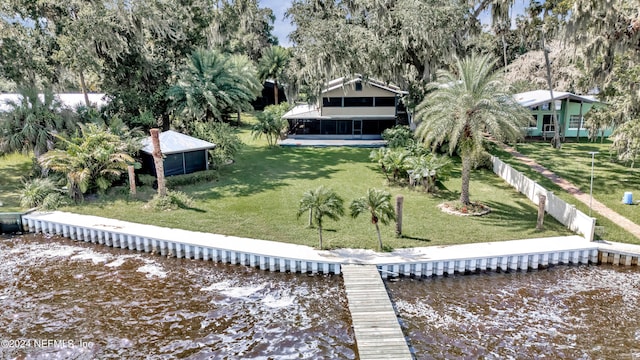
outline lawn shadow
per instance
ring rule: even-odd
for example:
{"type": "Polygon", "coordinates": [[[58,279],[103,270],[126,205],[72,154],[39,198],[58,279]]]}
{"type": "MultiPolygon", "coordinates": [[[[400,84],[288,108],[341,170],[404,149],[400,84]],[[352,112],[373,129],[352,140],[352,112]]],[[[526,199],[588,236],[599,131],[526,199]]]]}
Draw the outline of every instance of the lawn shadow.
{"type": "Polygon", "coordinates": [[[426,238],[421,237],[406,235],[407,234],[402,234],[398,237],[404,239],[419,241],[424,242],[430,242],[433,240],[426,238]]]}
{"type": "MultiPolygon", "coordinates": [[[[536,231],[537,216],[537,212],[526,199],[519,199],[514,201],[515,204],[508,204],[500,202],[490,201],[483,201],[483,203],[491,208],[491,212],[486,215],[478,217],[478,221],[486,224],[492,226],[507,228],[511,228],[512,232],[519,233],[536,231]]],[[[545,226],[547,230],[557,231],[561,231],[566,228],[554,219],[549,214],[545,214],[545,226]]],[[[569,234],[569,230],[565,230],[569,234]]]]}
{"type": "Polygon", "coordinates": [[[190,190],[207,199],[216,199],[229,196],[243,197],[266,191],[274,190],[287,184],[287,180],[296,179],[308,180],[327,179],[340,170],[336,169],[335,166],[343,163],[362,162],[368,162],[368,155],[357,149],[347,148],[328,148],[320,150],[316,148],[290,148],[246,147],[233,165],[221,169],[220,181],[212,188],[210,183],[193,186],[190,190]]]}

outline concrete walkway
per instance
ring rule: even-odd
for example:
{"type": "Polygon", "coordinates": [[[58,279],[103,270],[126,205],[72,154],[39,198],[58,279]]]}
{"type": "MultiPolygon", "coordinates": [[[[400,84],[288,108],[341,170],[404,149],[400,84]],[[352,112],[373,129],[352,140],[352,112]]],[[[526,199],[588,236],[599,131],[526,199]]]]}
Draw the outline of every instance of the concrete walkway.
{"type": "MultiPolygon", "coordinates": [[[[589,195],[581,191],[578,187],[536,162],[532,159],[522,154],[510,146],[502,145],[503,149],[508,152],[522,163],[531,167],[531,169],[541,174],[566,191],[576,199],[589,206],[591,199],[589,195]]],[[[610,220],[636,237],[640,240],[640,226],[619,214],[594,198],[591,203],[593,211],[610,220]]]]}

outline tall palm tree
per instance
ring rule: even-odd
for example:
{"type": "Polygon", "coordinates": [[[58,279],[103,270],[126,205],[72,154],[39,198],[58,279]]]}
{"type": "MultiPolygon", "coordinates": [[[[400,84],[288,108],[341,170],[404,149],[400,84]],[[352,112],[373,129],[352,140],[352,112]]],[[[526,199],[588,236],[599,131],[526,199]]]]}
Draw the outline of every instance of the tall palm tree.
{"type": "Polygon", "coordinates": [[[274,81],[274,97],[276,106],[279,103],[278,98],[278,80],[282,78],[282,76],[288,65],[289,59],[291,56],[289,50],[280,46],[272,45],[271,47],[264,49],[262,56],[258,64],[259,74],[260,77],[263,82],[268,78],[272,78],[274,81]]]}
{"type": "Polygon", "coordinates": [[[344,200],[332,190],[323,186],[321,186],[314,190],[309,190],[304,193],[303,197],[300,201],[297,216],[299,217],[309,210],[310,218],[314,224],[318,227],[319,241],[319,246],[321,250],[323,246],[322,230],[323,220],[326,217],[333,220],[337,220],[344,215],[344,200]]]}
{"type": "Polygon", "coordinates": [[[416,137],[426,145],[435,148],[447,142],[450,155],[458,151],[462,161],[462,184],[460,202],[469,206],[469,184],[473,161],[483,150],[486,134],[499,142],[515,140],[523,136],[522,129],[530,118],[529,111],[518,104],[509,92],[509,88],[502,79],[502,72],[493,72],[495,61],[489,55],[473,55],[462,60],[456,59],[455,72],[439,71],[437,82],[431,85],[433,89],[417,107],[416,118],[420,123],[416,131],[416,137]]]}
{"type": "Polygon", "coordinates": [[[251,107],[250,102],[256,98],[261,88],[257,76],[255,68],[248,58],[238,55],[228,56],[215,51],[203,49],[198,49],[191,54],[189,61],[182,69],[178,77],[177,83],[168,90],[167,95],[171,99],[176,110],[192,120],[204,121],[223,120],[223,115],[240,110],[246,110],[251,107]]]}
{"type": "Polygon", "coordinates": [[[350,206],[351,216],[355,218],[362,214],[369,214],[371,217],[371,223],[375,225],[379,242],[379,251],[383,247],[380,230],[378,223],[386,225],[391,221],[395,221],[396,217],[395,211],[391,201],[391,194],[383,190],[373,189],[368,189],[366,196],[352,201],[350,206]]]}
{"type": "Polygon", "coordinates": [[[62,132],[68,129],[72,129],[74,125],[70,117],[66,117],[61,114],[61,104],[55,99],[52,90],[46,90],[40,95],[36,88],[25,88],[20,90],[21,100],[8,102],[11,111],[0,115],[4,116],[0,121],[0,152],[12,152],[16,151],[27,152],[33,151],[36,158],[53,148],[55,138],[53,134],[62,132]]]}

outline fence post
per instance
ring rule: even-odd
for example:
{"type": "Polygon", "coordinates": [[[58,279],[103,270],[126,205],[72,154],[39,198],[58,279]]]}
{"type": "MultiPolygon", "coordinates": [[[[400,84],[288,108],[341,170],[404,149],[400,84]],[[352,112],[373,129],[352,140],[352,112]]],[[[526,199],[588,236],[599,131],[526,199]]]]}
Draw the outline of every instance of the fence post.
{"type": "Polygon", "coordinates": [[[538,212],[537,217],[536,230],[540,231],[544,230],[544,224],[543,226],[544,221],[545,209],[546,197],[544,194],[540,193],[538,195],[539,200],[538,201],[538,212]]]}
{"type": "Polygon", "coordinates": [[[398,195],[396,198],[396,236],[401,236],[402,232],[402,227],[403,207],[403,201],[404,199],[402,195],[398,195]]]}

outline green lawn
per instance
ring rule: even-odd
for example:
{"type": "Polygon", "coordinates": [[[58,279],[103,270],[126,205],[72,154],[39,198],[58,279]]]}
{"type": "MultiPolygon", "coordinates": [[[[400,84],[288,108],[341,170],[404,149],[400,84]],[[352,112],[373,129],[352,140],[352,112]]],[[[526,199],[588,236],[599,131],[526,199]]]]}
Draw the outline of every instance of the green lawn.
{"type": "Polygon", "coordinates": [[[0,205],[0,212],[5,212],[20,211],[19,189],[22,187],[22,177],[28,174],[31,168],[32,164],[31,158],[25,155],[17,153],[0,156],[0,205]]]}
{"type": "MultiPolygon", "coordinates": [[[[571,233],[550,217],[546,218],[547,231],[535,232],[536,207],[491,172],[481,171],[473,173],[471,188],[472,199],[481,201],[493,207],[492,214],[481,217],[458,217],[442,213],[436,206],[443,201],[459,197],[459,172],[446,182],[438,197],[405,188],[387,186],[385,178],[368,158],[371,149],[339,148],[267,148],[263,141],[252,140],[245,127],[240,133],[246,145],[234,164],[221,169],[219,181],[177,188],[189,194],[196,200],[192,209],[157,212],[143,208],[144,201],[154,193],[149,189],[141,189],[140,200],[132,200],[123,195],[124,191],[114,191],[110,196],[64,210],[172,227],[317,246],[317,231],[306,227],[307,217],[296,218],[298,201],[306,190],[323,185],[334,188],[347,204],[353,199],[364,195],[368,187],[383,188],[395,195],[401,194],[405,197],[404,220],[404,238],[395,238],[393,226],[382,226],[384,243],[392,248],[507,240],[511,239],[567,235],[571,233]]],[[[366,217],[355,219],[345,217],[338,222],[326,221],[323,244],[328,247],[376,248],[376,230],[366,217]]]]}
{"type": "MultiPolygon", "coordinates": [[[[609,151],[610,144],[590,143],[565,143],[560,150],[553,149],[548,143],[531,143],[518,144],[517,150],[569,181],[588,194],[590,189],[591,163],[591,150],[600,152],[595,157],[594,168],[593,197],[615,211],[640,225],[640,208],[636,205],[625,205],[621,202],[624,192],[629,191],[633,192],[636,198],[640,197],[640,185],[637,181],[640,174],[640,169],[633,169],[612,161],[609,151]]],[[[534,172],[528,167],[520,163],[505,152],[493,149],[494,154],[524,173],[571,204],[575,204],[577,208],[587,214],[589,210],[588,206],[578,201],[543,176],[534,172]]],[[[604,226],[605,232],[603,238],[614,241],[633,243],[640,243],[638,239],[607,219],[593,213],[597,220],[597,225],[604,226]]]]}
{"type": "MultiPolygon", "coordinates": [[[[529,201],[492,173],[486,170],[473,172],[471,186],[471,197],[492,207],[492,213],[482,217],[458,217],[442,213],[435,205],[459,196],[460,181],[458,171],[445,184],[437,197],[406,188],[387,185],[384,177],[368,158],[371,149],[339,148],[268,148],[264,141],[251,139],[246,127],[239,132],[246,144],[234,163],[221,169],[218,181],[177,188],[195,198],[193,208],[159,212],[144,208],[145,201],[153,195],[153,190],[148,187],[139,188],[138,199],[130,199],[126,194],[128,187],[115,188],[106,195],[63,210],[171,227],[318,246],[317,230],[306,227],[307,217],[296,218],[298,202],[304,191],[323,185],[333,188],[348,202],[363,195],[371,187],[387,189],[395,196],[400,194],[404,196],[404,238],[395,238],[393,226],[382,226],[384,245],[392,248],[466,243],[564,235],[570,235],[569,231],[550,217],[545,218],[546,231],[535,232],[536,209],[529,201]]],[[[345,217],[338,222],[330,221],[325,222],[324,243],[326,247],[377,248],[375,228],[366,217],[355,219],[345,217]]],[[[10,165],[6,158],[0,158],[0,173],[4,174],[10,165]]],[[[19,184],[18,177],[10,178],[12,193],[19,184]]],[[[27,171],[28,160],[21,163],[20,170],[27,171]]],[[[5,193],[3,185],[2,197],[9,199],[5,193]]]]}

